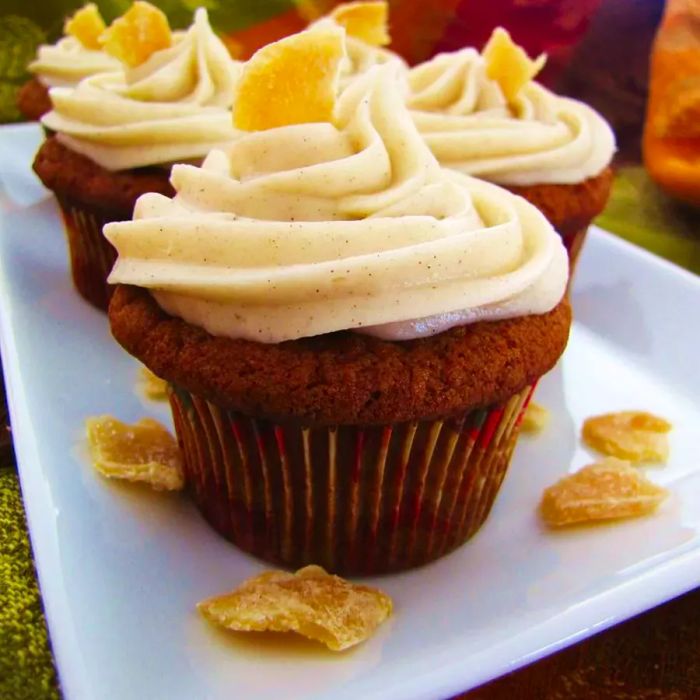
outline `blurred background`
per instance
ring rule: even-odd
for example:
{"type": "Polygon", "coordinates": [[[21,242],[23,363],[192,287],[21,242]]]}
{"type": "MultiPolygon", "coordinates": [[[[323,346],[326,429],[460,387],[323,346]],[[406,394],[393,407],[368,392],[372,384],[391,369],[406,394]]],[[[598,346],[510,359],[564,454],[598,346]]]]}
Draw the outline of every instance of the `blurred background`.
{"type": "MultiPolygon", "coordinates": [[[[533,56],[546,51],[549,59],[539,79],[555,89],[582,97],[605,114],[617,131],[622,158],[639,157],[639,132],[644,114],[650,46],[663,12],[664,0],[457,0],[390,0],[392,47],[412,64],[426,59],[438,52],[458,49],[468,45],[482,48],[495,25],[505,26],[517,41],[533,56]]],[[[264,44],[301,29],[312,19],[326,13],[338,3],[328,0],[154,0],[166,12],[174,28],[188,27],[195,7],[206,6],[216,31],[235,39],[245,57],[264,44]]],[[[26,78],[24,68],[41,42],[53,42],[61,36],[64,18],[82,5],[83,0],[1,0],[4,25],[0,30],[3,82],[20,83],[26,78]]],[[[130,5],[130,0],[96,0],[107,22],[123,13],[130,5]]],[[[3,122],[20,118],[11,99],[4,104],[3,122]]]]}
{"type": "MultiPolygon", "coordinates": [[[[700,113],[700,4],[699,0],[577,0],[390,0],[392,47],[413,65],[437,53],[471,45],[481,49],[495,26],[503,25],[532,56],[546,51],[549,60],[539,79],[557,92],[585,100],[607,118],[616,132],[618,143],[616,184],[609,205],[597,223],[694,271],[700,272],[700,113]],[[662,188],[650,178],[642,163],[642,144],[650,87],[664,95],[670,81],[686,96],[697,93],[697,133],[690,133],[690,139],[675,139],[673,153],[669,153],[665,141],[654,142],[652,171],[662,188]],[[681,202],[664,175],[682,157],[684,190],[697,191],[697,201],[690,205],[686,195],[681,202]]],[[[206,6],[214,27],[242,59],[264,44],[300,30],[338,3],[331,0],[153,0],[168,16],[174,29],[189,25],[195,7],[206,6]]],[[[61,36],[64,18],[83,4],[83,0],[0,0],[0,123],[20,120],[15,104],[16,89],[28,78],[25,68],[41,42],[53,42],[61,36]]],[[[128,9],[130,0],[95,0],[107,22],[128,9]]],[[[655,100],[664,110],[668,100],[655,100]]]]}

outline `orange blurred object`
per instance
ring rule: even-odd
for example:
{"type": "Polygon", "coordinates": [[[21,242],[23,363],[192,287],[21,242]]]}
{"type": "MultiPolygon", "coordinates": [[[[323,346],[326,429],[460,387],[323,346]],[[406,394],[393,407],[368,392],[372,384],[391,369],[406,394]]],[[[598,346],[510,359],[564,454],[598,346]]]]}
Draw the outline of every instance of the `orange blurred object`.
{"type": "Polygon", "coordinates": [[[663,20],[656,37],[651,56],[648,104],[643,139],[643,155],[646,168],[652,178],[670,195],[691,204],[700,206],[700,3],[696,0],[668,0],[663,20]]]}

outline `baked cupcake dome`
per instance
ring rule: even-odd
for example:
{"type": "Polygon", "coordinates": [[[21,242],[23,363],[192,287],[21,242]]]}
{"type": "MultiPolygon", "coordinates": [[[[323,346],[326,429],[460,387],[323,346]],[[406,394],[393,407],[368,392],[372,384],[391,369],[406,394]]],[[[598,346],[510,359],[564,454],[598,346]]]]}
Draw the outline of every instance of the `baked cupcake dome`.
{"type": "Polygon", "coordinates": [[[171,385],[171,403],[191,495],[211,525],[244,550],[292,566],[311,561],[345,573],[377,573],[417,566],[444,554],[468,539],[486,518],[509,463],[521,416],[537,378],[555,363],[566,343],[571,314],[564,300],[568,262],[559,238],[538,210],[502,189],[440,168],[404,108],[394,65],[374,67],[341,94],[333,123],[300,124],[244,134],[225,152],[212,152],[200,168],[184,165],[173,168],[174,199],[147,194],[137,204],[133,221],[111,224],[104,231],[120,253],[111,278],[119,284],[109,310],[114,338],[171,385]]]}

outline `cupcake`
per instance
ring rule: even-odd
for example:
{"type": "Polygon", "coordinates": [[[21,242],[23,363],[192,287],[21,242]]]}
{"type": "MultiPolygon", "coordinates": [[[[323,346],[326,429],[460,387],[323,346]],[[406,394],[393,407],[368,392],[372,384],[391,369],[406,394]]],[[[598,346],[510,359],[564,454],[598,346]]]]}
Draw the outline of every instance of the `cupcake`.
{"type": "Polygon", "coordinates": [[[372,67],[392,61],[398,62],[402,67],[407,69],[407,65],[399,55],[385,48],[391,41],[389,30],[389,9],[386,0],[361,1],[341,3],[326,16],[311,26],[332,22],[345,29],[346,33],[345,46],[346,53],[341,63],[341,73],[340,82],[341,88],[372,67]]]}
{"type": "Polygon", "coordinates": [[[171,176],[175,197],[147,193],[138,200],[132,221],[108,224],[104,233],[119,253],[109,281],[118,284],[108,312],[114,338],[167,383],[189,491],[208,523],[237,546],[264,559],[294,567],[313,562],[346,574],[380,573],[418,566],[445,554],[469,539],[486,519],[508,466],[523,410],[539,377],[555,364],[567,342],[571,312],[564,297],[568,268],[566,252],[552,226],[534,206],[504,189],[440,167],[416,129],[405,106],[396,63],[374,66],[335,98],[343,54],[343,30],[325,24],[264,47],[244,67],[234,103],[236,126],[247,131],[226,150],[213,150],[201,166],[175,165],[171,176]]]}
{"type": "Polygon", "coordinates": [[[51,102],[49,98],[49,89],[53,87],[75,87],[82,79],[101,73],[119,70],[121,65],[118,60],[103,51],[98,39],[105,26],[98,9],[93,3],[89,3],[75,13],[64,25],[64,37],[52,45],[40,45],[35,60],[29,64],[28,69],[33,76],[19,91],[17,104],[21,113],[29,120],[39,120],[43,115],[51,110],[51,102]]]}
{"type": "Polygon", "coordinates": [[[532,80],[544,63],[544,55],[532,62],[522,49],[513,44],[505,30],[497,28],[482,54],[471,48],[440,54],[408,72],[409,87],[408,104],[417,127],[441,165],[501,185],[526,198],[543,212],[562,237],[573,266],[591,220],[601,212],[607,200],[612,182],[611,160],[615,150],[614,135],[605,120],[591,108],[576,100],[558,96],[532,80]]]}
{"type": "Polygon", "coordinates": [[[42,118],[42,123],[54,133],[39,149],[33,167],[45,186],[54,192],[61,208],[68,236],[74,284],[82,296],[98,308],[106,309],[110,293],[106,280],[116,254],[101,233],[104,223],[130,218],[136,198],[146,192],[173,193],[168,180],[171,163],[187,161],[200,162],[208,151],[235,138],[230,109],[238,64],[230,58],[228,51],[209,25],[206,9],[197,9],[192,27],[180,35],[171,36],[164,14],[146,3],[137,3],[104,34],[104,45],[123,59],[121,70],[85,78],[76,88],[51,88],[50,95],[54,108],[42,118]],[[147,30],[136,34],[140,22],[147,30]]]}

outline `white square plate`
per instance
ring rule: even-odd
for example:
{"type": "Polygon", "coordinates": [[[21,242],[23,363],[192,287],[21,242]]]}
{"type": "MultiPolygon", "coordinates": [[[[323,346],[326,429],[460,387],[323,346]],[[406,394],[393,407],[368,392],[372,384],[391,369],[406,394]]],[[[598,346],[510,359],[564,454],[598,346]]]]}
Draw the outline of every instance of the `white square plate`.
{"type": "Polygon", "coordinates": [[[554,413],[549,429],[536,438],[523,437],[491,517],[479,535],[455,553],[423,569],[376,580],[395,600],[396,615],[370,641],[347,653],[334,656],[309,645],[251,641],[213,630],[194,611],[197,600],[227,590],[265,566],[216,536],[184,497],[161,495],[107,482],[91,472],[81,443],[84,417],[108,412],[130,421],[147,414],[169,421],[167,406],[141,400],[135,388],[138,365],[111,340],[106,318],[83,302],[70,286],[61,222],[54,202],[40,186],[28,167],[41,136],[35,127],[7,127],[0,130],[0,322],[2,354],[21,480],[54,651],[65,695],[70,700],[277,698],[396,700],[443,698],[516,668],[700,584],[700,450],[698,443],[700,376],[698,369],[700,282],[695,277],[601,231],[591,232],[577,275],[574,298],[576,320],[564,359],[541,383],[537,399],[554,413]],[[656,515],[642,520],[554,534],[544,531],[535,514],[542,488],[592,460],[577,440],[581,422],[588,415],[627,408],[647,408],[672,420],[670,465],[647,471],[674,493],[656,515]]]}

